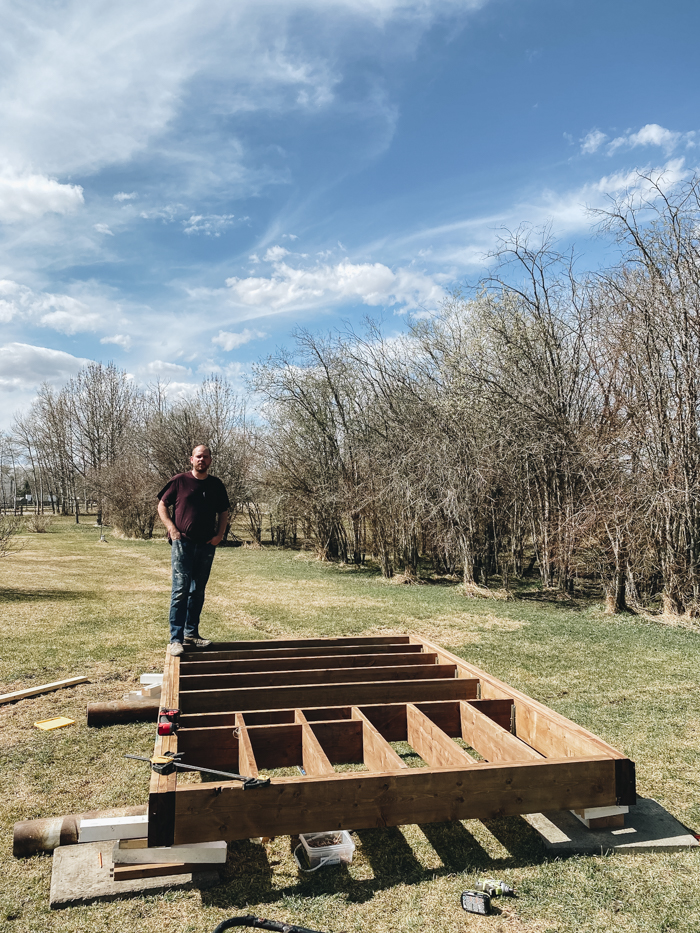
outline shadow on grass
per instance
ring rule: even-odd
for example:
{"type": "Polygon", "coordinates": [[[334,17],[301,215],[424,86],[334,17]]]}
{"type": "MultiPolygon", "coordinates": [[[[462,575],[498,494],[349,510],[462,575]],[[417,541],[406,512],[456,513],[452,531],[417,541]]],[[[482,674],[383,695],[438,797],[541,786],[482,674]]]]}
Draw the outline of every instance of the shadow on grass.
{"type": "Polygon", "coordinates": [[[0,601],[15,602],[26,602],[38,600],[59,600],[63,601],[78,600],[82,601],[87,600],[96,599],[98,595],[88,590],[67,590],[51,589],[29,590],[21,589],[10,587],[0,587],[0,601]]]}
{"type": "MultiPolygon", "coordinates": [[[[359,851],[369,864],[374,877],[367,879],[354,879],[347,865],[327,866],[312,874],[299,876],[296,881],[285,886],[273,886],[274,858],[270,859],[263,846],[248,840],[229,843],[229,857],[219,886],[202,892],[202,905],[231,909],[243,909],[253,905],[272,905],[288,897],[309,898],[343,893],[350,904],[370,901],[377,892],[399,885],[412,885],[464,871],[495,873],[504,869],[539,864],[546,859],[545,849],[538,835],[522,817],[508,817],[483,824],[507,850],[508,856],[492,857],[461,822],[424,824],[419,827],[444,864],[441,868],[427,868],[420,862],[400,829],[394,828],[360,830],[355,835],[359,851]]],[[[298,841],[294,836],[290,841],[290,852],[295,849],[298,841]]]]}

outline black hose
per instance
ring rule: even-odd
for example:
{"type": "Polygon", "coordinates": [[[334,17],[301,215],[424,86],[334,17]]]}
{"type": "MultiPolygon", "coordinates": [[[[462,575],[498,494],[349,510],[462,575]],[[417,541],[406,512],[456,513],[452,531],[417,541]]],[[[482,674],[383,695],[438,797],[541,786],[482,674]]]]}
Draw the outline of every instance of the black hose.
{"type": "Polygon", "coordinates": [[[278,933],[320,933],[320,931],[311,930],[308,928],[276,921],[264,919],[253,915],[248,915],[240,917],[230,918],[221,922],[212,933],[220,933],[232,927],[239,926],[245,926],[274,931],[278,933]]]}

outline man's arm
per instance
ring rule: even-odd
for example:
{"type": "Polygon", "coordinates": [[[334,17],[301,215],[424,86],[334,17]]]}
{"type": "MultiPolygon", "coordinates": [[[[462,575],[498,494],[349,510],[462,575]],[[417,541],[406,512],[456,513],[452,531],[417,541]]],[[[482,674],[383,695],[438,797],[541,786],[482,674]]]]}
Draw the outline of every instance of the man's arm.
{"type": "Polygon", "coordinates": [[[217,546],[220,544],[223,539],[229,518],[229,511],[225,511],[219,514],[219,518],[217,534],[207,543],[217,546]]]}
{"type": "Polygon", "coordinates": [[[168,531],[171,540],[178,540],[181,536],[179,531],[171,519],[167,505],[161,500],[160,500],[157,507],[158,515],[168,531]]]}

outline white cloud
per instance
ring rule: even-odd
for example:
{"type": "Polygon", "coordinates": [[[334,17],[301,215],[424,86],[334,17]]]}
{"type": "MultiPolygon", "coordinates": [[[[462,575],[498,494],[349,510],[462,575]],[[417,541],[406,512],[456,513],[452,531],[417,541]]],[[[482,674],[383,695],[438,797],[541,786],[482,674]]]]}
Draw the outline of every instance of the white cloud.
{"type": "Polygon", "coordinates": [[[283,262],[275,262],[272,277],[228,278],[226,282],[236,302],[246,306],[261,307],[271,311],[281,311],[296,308],[315,307],[325,303],[347,303],[359,301],[368,305],[399,305],[404,308],[435,307],[445,299],[445,292],[436,277],[408,268],[400,268],[395,272],[381,262],[355,264],[345,260],[335,265],[319,264],[310,268],[296,269],[283,262]]]}
{"type": "Polygon", "coordinates": [[[138,192],[132,192],[129,193],[125,192],[117,192],[113,197],[114,201],[123,202],[133,200],[138,198],[138,192]]]}
{"type": "Polygon", "coordinates": [[[102,321],[102,316],[92,310],[83,302],[68,295],[34,291],[28,287],[10,280],[0,280],[0,321],[9,322],[17,317],[68,334],[73,334],[84,331],[95,331],[102,321]]]}
{"type": "Polygon", "coordinates": [[[0,223],[11,223],[26,219],[36,218],[48,213],[66,214],[73,212],[83,205],[84,201],[82,187],[69,184],[61,184],[56,180],[41,174],[21,173],[6,168],[0,172],[0,223]]]}
{"type": "Polygon", "coordinates": [[[589,154],[598,150],[602,144],[607,138],[606,134],[597,129],[589,132],[581,141],[581,151],[584,153],[589,154]]]}
{"type": "Polygon", "coordinates": [[[114,235],[112,231],[108,225],[103,223],[98,223],[93,225],[93,228],[99,233],[112,236],[114,235]]]}
{"type": "Polygon", "coordinates": [[[202,215],[196,215],[192,214],[188,220],[182,221],[184,228],[184,233],[189,234],[202,233],[206,235],[218,237],[224,231],[234,223],[234,214],[216,215],[217,214],[202,215]]]}
{"type": "Polygon", "coordinates": [[[281,246],[277,245],[272,247],[268,248],[263,258],[264,261],[272,262],[277,261],[289,255],[289,251],[281,246]]]}
{"type": "Polygon", "coordinates": [[[645,146],[654,146],[662,148],[668,156],[681,143],[692,144],[696,132],[682,133],[669,130],[657,124],[647,124],[635,133],[628,133],[613,139],[609,145],[608,150],[611,154],[620,149],[633,148],[645,146]]]}
{"type": "Polygon", "coordinates": [[[20,343],[11,343],[0,347],[0,386],[6,390],[20,390],[35,387],[45,381],[56,384],[60,384],[78,372],[89,360],[77,357],[62,351],[20,343]]]}
{"type": "Polygon", "coordinates": [[[219,345],[224,351],[229,352],[255,339],[261,339],[265,337],[266,333],[262,331],[253,331],[247,328],[240,332],[234,332],[220,331],[218,335],[212,338],[212,343],[219,345]]]}
{"type": "Polygon", "coordinates": [[[132,345],[132,340],[129,335],[115,334],[115,335],[102,337],[100,341],[101,344],[114,344],[119,346],[128,351],[132,345]]]}
{"type": "Polygon", "coordinates": [[[145,367],[145,371],[149,374],[157,376],[167,377],[172,376],[185,376],[190,375],[190,371],[187,367],[177,364],[160,360],[154,360],[145,367]]]}

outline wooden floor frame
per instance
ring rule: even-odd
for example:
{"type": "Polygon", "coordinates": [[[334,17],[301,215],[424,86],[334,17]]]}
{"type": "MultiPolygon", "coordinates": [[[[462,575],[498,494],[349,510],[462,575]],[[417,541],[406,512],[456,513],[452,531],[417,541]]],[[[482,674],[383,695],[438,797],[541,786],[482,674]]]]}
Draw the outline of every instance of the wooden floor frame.
{"type": "Polygon", "coordinates": [[[164,776],[152,772],[149,797],[149,847],[340,829],[356,829],[559,810],[633,805],[636,801],[634,763],[604,741],[540,703],[432,643],[409,635],[220,643],[176,657],[166,656],[161,705],[181,711],[179,732],[156,738],[154,753],[181,752],[185,763],[257,777],[267,769],[299,766],[299,777],[273,777],[269,785],[247,790],[238,782],[186,783],[175,774],[164,776]],[[409,768],[390,743],[406,740],[427,766],[409,768]],[[367,770],[338,772],[335,765],[359,761],[367,770]],[[463,746],[473,748],[484,760],[476,761],[463,746]]]}

